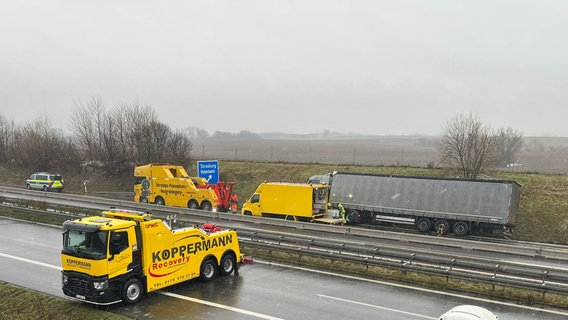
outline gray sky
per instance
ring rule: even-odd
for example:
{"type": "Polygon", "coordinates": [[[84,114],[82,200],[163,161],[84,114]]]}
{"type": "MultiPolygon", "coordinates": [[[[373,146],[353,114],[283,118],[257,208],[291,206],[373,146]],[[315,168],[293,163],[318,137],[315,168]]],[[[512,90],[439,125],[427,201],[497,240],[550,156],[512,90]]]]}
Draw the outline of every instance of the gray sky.
{"type": "Polygon", "coordinates": [[[0,0],[0,114],[19,123],[45,115],[57,127],[64,128],[77,104],[99,96],[107,108],[136,101],[153,107],[160,115],[160,120],[173,128],[200,127],[210,132],[247,130],[255,132],[317,133],[325,130],[369,134],[440,134],[446,122],[456,114],[471,113],[493,128],[513,128],[526,136],[539,135],[568,136],[568,0],[476,0],[399,0],[395,1],[325,0],[217,0],[213,1],[79,0],[0,0]]]}

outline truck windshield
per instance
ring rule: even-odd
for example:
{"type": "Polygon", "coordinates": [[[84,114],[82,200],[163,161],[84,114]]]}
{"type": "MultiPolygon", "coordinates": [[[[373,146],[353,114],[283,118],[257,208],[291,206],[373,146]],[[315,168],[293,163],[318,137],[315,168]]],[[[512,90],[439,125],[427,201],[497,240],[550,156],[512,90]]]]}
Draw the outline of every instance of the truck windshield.
{"type": "Polygon", "coordinates": [[[63,251],[68,254],[79,257],[94,259],[101,259],[106,258],[107,255],[108,231],[99,231],[89,232],[77,230],[66,230],[63,235],[63,251]]]}

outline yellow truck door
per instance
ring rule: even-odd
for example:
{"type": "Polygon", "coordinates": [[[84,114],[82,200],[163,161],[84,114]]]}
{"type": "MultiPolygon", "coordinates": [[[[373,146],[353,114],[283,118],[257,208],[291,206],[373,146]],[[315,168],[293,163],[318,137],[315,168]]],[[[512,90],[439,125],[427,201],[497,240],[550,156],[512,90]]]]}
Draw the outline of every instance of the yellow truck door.
{"type": "Polygon", "coordinates": [[[117,276],[126,274],[129,266],[133,261],[133,243],[135,248],[137,247],[135,243],[134,231],[132,227],[131,229],[111,232],[110,237],[110,242],[109,251],[110,256],[108,266],[109,280],[117,276]],[[128,235],[132,234],[132,236],[128,235]]]}

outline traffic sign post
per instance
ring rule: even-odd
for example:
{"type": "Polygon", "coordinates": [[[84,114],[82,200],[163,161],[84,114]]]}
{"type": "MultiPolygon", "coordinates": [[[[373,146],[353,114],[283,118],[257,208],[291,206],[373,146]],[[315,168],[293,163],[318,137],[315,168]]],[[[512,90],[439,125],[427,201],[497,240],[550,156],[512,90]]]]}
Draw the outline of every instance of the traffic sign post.
{"type": "Polygon", "coordinates": [[[198,173],[198,177],[206,179],[209,184],[215,184],[219,182],[219,167],[218,160],[209,160],[207,161],[198,161],[197,163],[198,173]]]}

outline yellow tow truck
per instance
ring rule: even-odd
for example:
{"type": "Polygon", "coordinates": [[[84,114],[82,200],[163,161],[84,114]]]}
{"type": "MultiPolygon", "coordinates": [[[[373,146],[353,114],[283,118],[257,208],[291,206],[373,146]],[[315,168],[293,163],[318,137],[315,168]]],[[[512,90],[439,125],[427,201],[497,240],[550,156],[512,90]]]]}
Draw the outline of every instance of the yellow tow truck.
{"type": "Polygon", "coordinates": [[[238,270],[238,265],[243,262],[236,230],[223,230],[213,224],[205,224],[199,228],[195,226],[177,229],[172,229],[164,220],[152,218],[150,213],[112,209],[102,212],[101,216],[94,216],[63,222],[63,247],[61,251],[62,275],[62,286],[64,294],[73,299],[100,305],[108,305],[122,301],[127,304],[137,303],[144,294],[195,278],[208,281],[219,275],[227,276],[238,270]]]}

